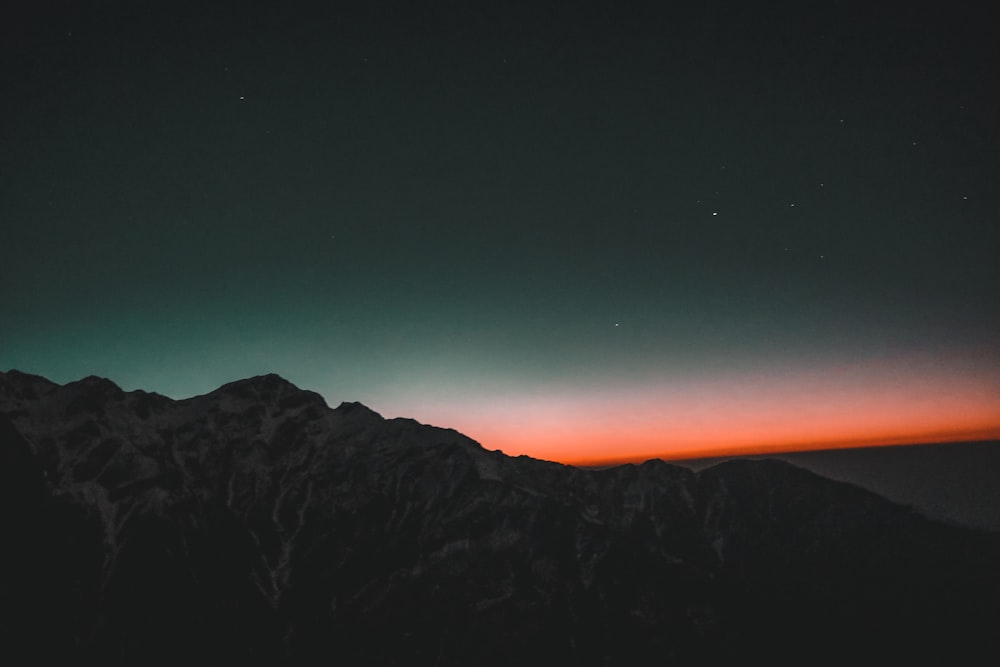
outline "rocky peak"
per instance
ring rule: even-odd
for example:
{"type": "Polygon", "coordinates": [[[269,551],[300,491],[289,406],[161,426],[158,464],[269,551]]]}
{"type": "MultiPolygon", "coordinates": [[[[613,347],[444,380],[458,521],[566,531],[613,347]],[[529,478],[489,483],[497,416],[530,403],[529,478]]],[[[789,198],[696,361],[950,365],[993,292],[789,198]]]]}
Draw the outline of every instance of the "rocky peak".
{"type": "Polygon", "coordinates": [[[77,381],[68,383],[64,387],[65,389],[76,390],[88,393],[94,393],[106,396],[119,396],[125,393],[119,386],[109,379],[93,375],[89,375],[77,381]]]}
{"type": "Polygon", "coordinates": [[[377,420],[384,420],[383,416],[359,402],[348,402],[344,401],[335,410],[339,415],[346,416],[357,419],[357,418],[377,420]]]}
{"type": "Polygon", "coordinates": [[[210,393],[215,394],[229,393],[236,394],[250,394],[258,396],[268,396],[295,391],[301,391],[297,386],[274,372],[262,375],[256,376],[227,383],[210,393]]]}
{"type": "Polygon", "coordinates": [[[304,390],[277,374],[271,373],[228,383],[198,399],[218,400],[224,404],[234,400],[240,403],[251,403],[272,406],[276,405],[281,408],[313,407],[329,409],[322,396],[315,392],[304,390]]]}
{"type": "Polygon", "coordinates": [[[58,389],[59,385],[43,377],[26,373],[13,369],[6,372],[0,372],[0,399],[36,399],[58,389]]]}

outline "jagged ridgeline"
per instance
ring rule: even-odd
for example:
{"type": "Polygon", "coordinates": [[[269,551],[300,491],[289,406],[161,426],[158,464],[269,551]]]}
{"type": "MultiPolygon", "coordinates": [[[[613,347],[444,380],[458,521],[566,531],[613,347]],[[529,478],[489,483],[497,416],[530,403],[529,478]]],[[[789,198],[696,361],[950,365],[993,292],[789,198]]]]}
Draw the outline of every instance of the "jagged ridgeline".
{"type": "Polygon", "coordinates": [[[709,665],[761,659],[774,664],[996,663],[1000,654],[994,635],[1000,615],[999,536],[936,523],[861,488],[829,480],[779,461],[732,461],[696,473],[657,461],[590,471],[486,450],[459,433],[403,419],[385,419],[357,402],[330,409],[321,397],[271,374],[229,384],[209,394],[179,401],[140,391],[124,392],[108,380],[93,377],[61,386],[39,377],[12,371],[0,375],[0,513],[3,529],[0,632],[8,659],[27,654],[33,663],[73,660],[135,665],[476,664],[709,665]]]}

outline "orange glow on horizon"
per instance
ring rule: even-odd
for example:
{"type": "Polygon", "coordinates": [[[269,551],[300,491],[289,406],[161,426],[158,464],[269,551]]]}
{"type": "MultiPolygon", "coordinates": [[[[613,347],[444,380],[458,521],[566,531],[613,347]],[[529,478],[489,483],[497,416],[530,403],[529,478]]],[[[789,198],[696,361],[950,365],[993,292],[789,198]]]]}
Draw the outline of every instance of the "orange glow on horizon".
{"type": "Polygon", "coordinates": [[[876,401],[868,412],[841,410],[831,404],[826,410],[793,404],[787,412],[762,400],[755,406],[756,414],[748,415],[746,410],[720,410],[716,420],[701,421],[696,410],[688,420],[671,411],[658,420],[654,414],[634,415],[612,425],[599,419],[581,419],[575,422],[537,419],[531,423],[470,430],[469,434],[490,449],[498,449],[512,455],[522,454],[573,465],[607,465],[659,458],[675,460],[827,449],[1000,439],[1000,404],[966,402],[963,406],[944,401],[937,406],[876,401]]]}
{"type": "MultiPolygon", "coordinates": [[[[641,462],[652,459],[661,459],[672,461],[692,459],[763,455],[795,452],[903,445],[1000,440],[1000,426],[976,431],[955,431],[839,440],[794,441],[783,442],[765,441],[740,445],[733,445],[729,443],[709,443],[698,445],[675,447],[623,456],[591,457],[572,457],[570,446],[563,449],[570,455],[563,457],[546,459],[569,465],[584,467],[598,467],[641,462]]],[[[544,457],[524,452],[537,459],[544,457]]],[[[501,447],[497,448],[508,453],[513,453],[501,447]]],[[[549,448],[557,451],[558,446],[549,448]]]]}
{"type": "Polygon", "coordinates": [[[537,388],[534,392],[470,392],[411,407],[408,412],[421,415],[423,421],[453,428],[480,442],[485,448],[574,465],[607,465],[658,458],[672,460],[827,449],[1000,439],[1000,372],[985,365],[957,367],[932,358],[921,363],[885,361],[751,374],[680,378],[672,382],[647,382],[614,387],[590,386],[537,388]]]}

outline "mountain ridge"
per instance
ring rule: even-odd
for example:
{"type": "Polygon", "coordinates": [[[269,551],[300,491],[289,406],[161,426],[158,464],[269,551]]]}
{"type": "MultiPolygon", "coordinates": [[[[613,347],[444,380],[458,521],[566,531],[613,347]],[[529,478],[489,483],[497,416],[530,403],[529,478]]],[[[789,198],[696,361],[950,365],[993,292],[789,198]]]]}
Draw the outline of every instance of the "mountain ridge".
{"type": "MultiPolygon", "coordinates": [[[[5,580],[12,606],[31,607],[39,589],[68,610],[60,625],[46,628],[63,657],[123,657],[150,662],[150,645],[162,652],[155,660],[220,664],[238,656],[256,664],[309,664],[334,655],[355,663],[503,664],[539,656],[569,664],[601,664],[658,657],[675,664],[717,664],[749,651],[790,663],[809,645],[843,632],[856,637],[830,653],[830,663],[856,654],[878,626],[884,653],[918,629],[927,637],[911,641],[913,655],[948,654],[958,641],[981,650],[975,632],[996,620],[1000,586],[991,564],[1000,553],[999,536],[937,524],[859,487],[832,481],[781,461],[733,461],[697,472],[656,460],[595,471],[489,451],[456,431],[383,416],[356,402],[337,406],[274,375],[256,376],[180,401],[91,379],[59,386],[35,375],[0,373],[0,442],[11,480],[5,508],[16,530],[35,535],[38,525],[61,525],[40,542],[12,536],[28,585],[5,580]],[[62,565],[76,598],[46,584],[59,557],[38,545],[65,552],[67,539],[80,563],[62,565]],[[773,624],[795,630],[778,648],[767,646],[773,624]],[[927,601],[948,603],[947,616],[927,601]]],[[[3,627],[15,642],[17,623],[3,627]]],[[[33,625],[19,634],[38,636],[33,625]]]]}

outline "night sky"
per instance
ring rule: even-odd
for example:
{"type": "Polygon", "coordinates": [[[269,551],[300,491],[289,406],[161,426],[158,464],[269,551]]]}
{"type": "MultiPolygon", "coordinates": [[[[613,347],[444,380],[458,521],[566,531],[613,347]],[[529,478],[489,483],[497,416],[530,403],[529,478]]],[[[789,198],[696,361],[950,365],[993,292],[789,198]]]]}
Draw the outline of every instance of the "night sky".
{"type": "Polygon", "coordinates": [[[488,448],[567,462],[595,462],[884,443],[1000,438],[1000,40],[1000,9],[952,3],[491,2],[335,3],[38,2],[6,14],[0,31],[0,370],[14,368],[65,383],[91,374],[181,399],[239,378],[274,371],[330,402],[360,401],[381,413],[459,429],[488,448]]]}

